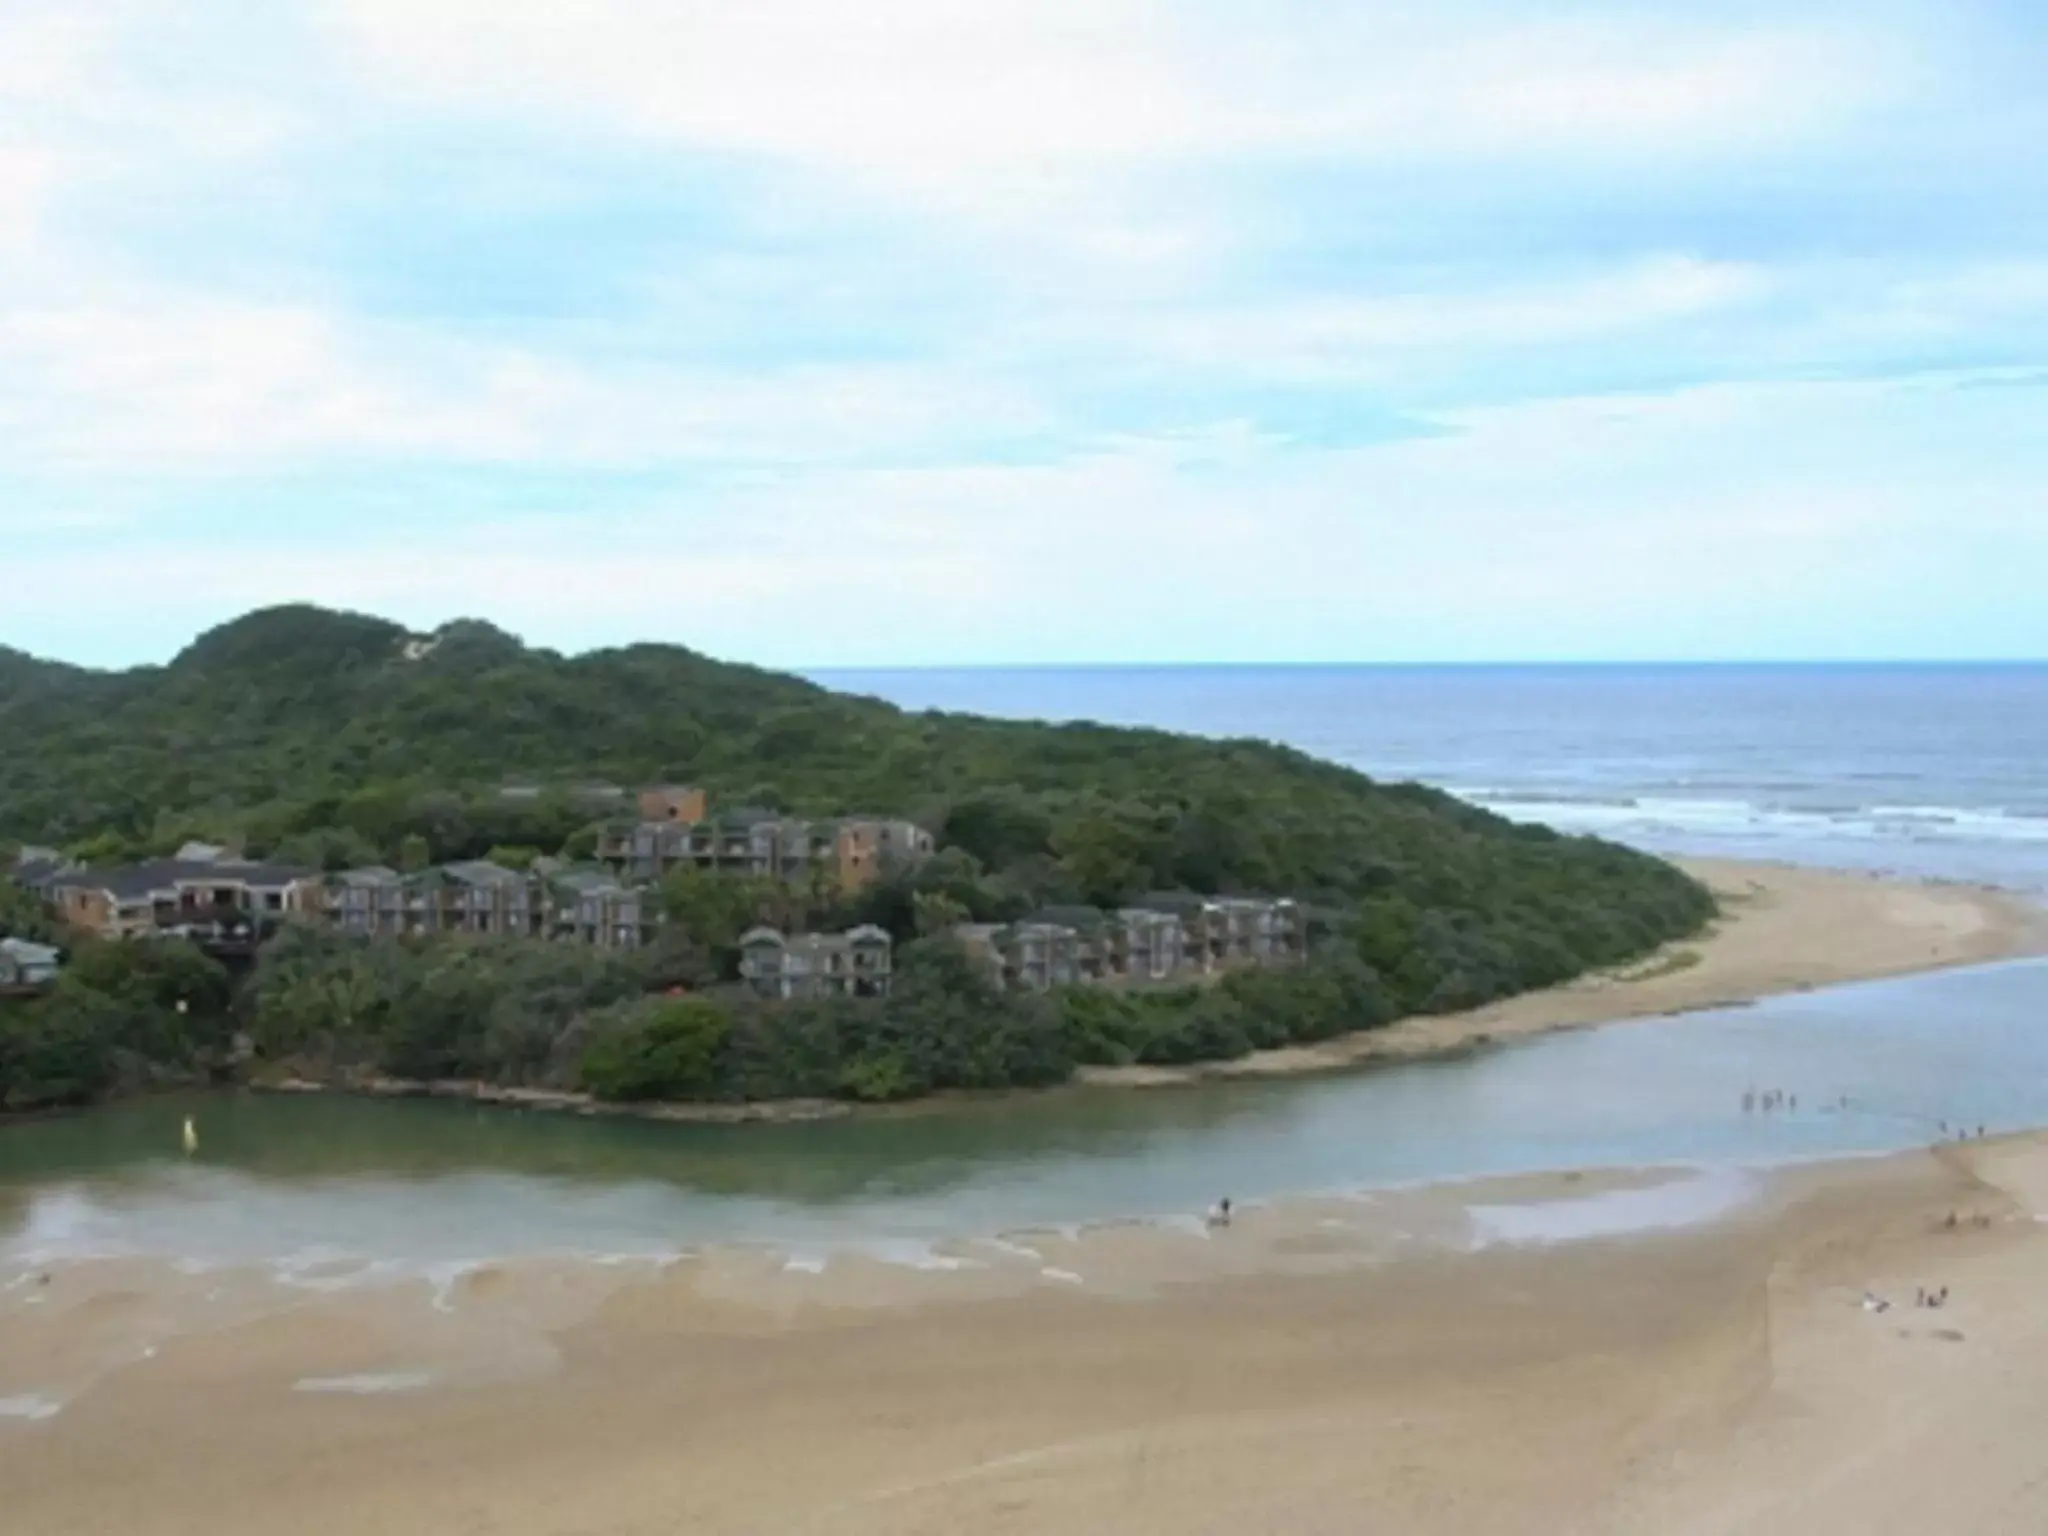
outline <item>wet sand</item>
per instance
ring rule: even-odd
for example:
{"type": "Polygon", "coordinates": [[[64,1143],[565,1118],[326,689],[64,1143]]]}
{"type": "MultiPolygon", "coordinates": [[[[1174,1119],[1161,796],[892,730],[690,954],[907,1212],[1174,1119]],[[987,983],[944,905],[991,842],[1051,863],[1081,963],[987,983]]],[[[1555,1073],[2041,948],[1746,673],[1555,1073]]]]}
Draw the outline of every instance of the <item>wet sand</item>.
{"type": "Polygon", "coordinates": [[[1462,1014],[1404,1020],[1388,1028],[1308,1046],[1260,1052],[1235,1061],[1180,1068],[1139,1067],[1083,1070],[1084,1079],[1101,1085],[1166,1086],[1208,1077],[1292,1075],[1366,1064],[1450,1056],[1485,1045],[1592,1025],[1740,1004],[1779,994],[2048,952],[2048,911],[2023,897],[1986,887],[1901,881],[1860,874],[1721,860],[1675,860],[1716,892],[1724,913],[1706,933],[1667,947],[1636,964],[1462,1014]]]}
{"type": "MultiPolygon", "coordinates": [[[[47,1420],[0,1419],[0,1470],[10,1536],[98,1530],[144,1533],[308,1533],[999,1532],[1857,1532],[2035,1531],[2048,1526],[2039,1447],[2048,1428],[2048,1225],[2048,1138],[2028,1137],[1761,1176],[1747,1203],[1698,1226],[1559,1242],[1618,1199],[1698,1220],[1697,1173],[1558,1175],[1250,1211],[1225,1232],[1151,1225],[961,1247],[977,1267],[926,1270],[842,1260],[814,1273],[767,1254],[725,1253],[655,1271],[536,1264],[471,1276],[438,1306],[424,1287],[297,1298],[286,1308],[170,1338],[47,1420]],[[1919,1285],[1951,1288],[1940,1312],[1912,1306],[1919,1285]],[[1861,1306],[1867,1286],[1894,1301],[1884,1314],[1861,1306]],[[1518,1212],[1519,1243],[1493,1225],[1518,1212]]],[[[61,1273],[39,1307],[0,1306],[0,1370],[17,1382],[61,1342],[118,1334],[183,1287],[188,1303],[222,1278],[110,1271],[61,1273]]]]}

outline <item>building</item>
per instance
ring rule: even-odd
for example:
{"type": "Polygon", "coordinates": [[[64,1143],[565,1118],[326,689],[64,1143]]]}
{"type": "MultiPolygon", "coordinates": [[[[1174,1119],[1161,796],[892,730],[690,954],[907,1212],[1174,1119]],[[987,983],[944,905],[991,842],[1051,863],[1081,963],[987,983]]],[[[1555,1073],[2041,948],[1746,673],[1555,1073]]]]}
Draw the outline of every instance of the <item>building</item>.
{"type": "Polygon", "coordinates": [[[34,992],[56,983],[61,969],[61,956],[57,949],[16,938],[0,938],[0,994],[34,992]]]}
{"type": "Polygon", "coordinates": [[[1179,919],[1184,933],[1184,964],[1193,973],[1208,975],[1252,964],[1285,964],[1300,960],[1306,953],[1306,918],[1294,900],[1250,897],[1207,897],[1169,893],[1146,897],[1139,908],[1171,914],[1179,919]]]}
{"type": "Polygon", "coordinates": [[[828,874],[841,890],[858,891],[896,869],[910,867],[930,855],[936,843],[929,831],[905,820],[867,817],[811,821],[758,810],[742,810],[694,821],[660,818],[609,824],[601,833],[597,856],[612,869],[635,880],[657,880],[676,867],[801,883],[828,874]]]}
{"type": "Polygon", "coordinates": [[[1205,928],[1213,963],[1225,967],[1290,963],[1304,958],[1306,948],[1305,917],[1296,901],[1283,899],[1231,897],[1212,900],[1205,912],[1205,928]]]}
{"type": "Polygon", "coordinates": [[[987,965],[998,986],[1006,990],[1043,991],[1092,979],[1088,957],[1089,945],[1080,928],[1064,923],[1038,920],[1006,925],[966,925],[955,931],[967,948],[987,965]]]}
{"type": "Polygon", "coordinates": [[[853,818],[829,824],[836,877],[841,890],[861,891],[896,870],[910,868],[930,857],[936,847],[933,835],[910,821],[897,819],[853,818]]]}
{"type": "Polygon", "coordinates": [[[58,850],[35,846],[24,846],[18,852],[8,873],[14,884],[39,895],[46,894],[51,883],[58,877],[76,870],[78,865],[58,850]]]}
{"type": "Polygon", "coordinates": [[[691,824],[702,822],[708,818],[708,796],[701,788],[671,785],[650,787],[642,790],[638,797],[639,819],[645,823],[668,823],[691,824]]]}
{"type": "Polygon", "coordinates": [[[188,937],[203,944],[233,947],[252,945],[273,931],[288,914],[321,911],[325,904],[322,882],[314,872],[294,867],[227,859],[167,860],[103,869],[74,869],[52,877],[41,887],[63,921],[72,929],[110,939],[150,936],[188,937]]]}
{"type": "Polygon", "coordinates": [[[741,980],[757,997],[780,1000],[886,996],[891,986],[892,941],[885,929],[865,924],[841,934],[786,935],[776,929],[761,927],[741,936],[741,980]]]}
{"type": "Polygon", "coordinates": [[[343,932],[364,937],[393,937],[411,932],[428,931],[425,922],[427,904],[424,894],[411,889],[406,877],[385,866],[372,866],[334,874],[327,879],[326,908],[330,921],[343,932]]]}
{"type": "Polygon", "coordinates": [[[548,906],[539,884],[528,875],[487,860],[473,860],[447,864],[427,874],[439,898],[442,931],[501,937],[532,938],[544,936],[548,928],[548,906]]]}
{"type": "Polygon", "coordinates": [[[1055,908],[1013,925],[963,925],[954,932],[1006,990],[1043,991],[1070,985],[1134,986],[1194,980],[1242,966],[1287,964],[1300,960],[1306,952],[1305,924],[1295,901],[1170,894],[1107,914],[1092,908],[1055,908]]]}
{"type": "Polygon", "coordinates": [[[1112,975],[1131,983],[1162,982],[1176,978],[1186,963],[1187,934],[1179,916],[1169,912],[1136,907],[1119,909],[1108,929],[1112,951],[1108,968],[1112,975]]]}
{"type": "Polygon", "coordinates": [[[568,869],[548,859],[526,873],[485,861],[460,862],[408,875],[378,865],[340,873],[327,880],[326,910],[332,924],[342,932],[365,938],[458,933],[511,938],[554,939],[607,948],[638,948],[650,942],[660,920],[657,897],[602,869],[568,869]]]}
{"type": "Polygon", "coordinates": [[[605,870],[571,870],[550,875],[548,883],[553,898],[551,931],[554,937],[600,948],[623,949],[639,948],[650,942],[659,923],[658,899],[651,893],[625,883],[605,870]]]}

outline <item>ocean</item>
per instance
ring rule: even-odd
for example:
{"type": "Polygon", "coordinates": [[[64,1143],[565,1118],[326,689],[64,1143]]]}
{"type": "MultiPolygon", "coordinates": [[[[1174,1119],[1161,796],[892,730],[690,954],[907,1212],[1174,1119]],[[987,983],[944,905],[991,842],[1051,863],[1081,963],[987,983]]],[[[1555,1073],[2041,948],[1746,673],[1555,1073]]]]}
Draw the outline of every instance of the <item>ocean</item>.
{"type": "Polygon", "coordinates": [[[1604,836],[1658,852],[1750,858],[1990,883],[2048,895],[2048,664],[1985,665],[1136,667],[818,671],[817,681],[917,708],[1151,726],[1200,734],[1277,740],[1386,779],[1430,782],[1505,815],[1604,836]]]}

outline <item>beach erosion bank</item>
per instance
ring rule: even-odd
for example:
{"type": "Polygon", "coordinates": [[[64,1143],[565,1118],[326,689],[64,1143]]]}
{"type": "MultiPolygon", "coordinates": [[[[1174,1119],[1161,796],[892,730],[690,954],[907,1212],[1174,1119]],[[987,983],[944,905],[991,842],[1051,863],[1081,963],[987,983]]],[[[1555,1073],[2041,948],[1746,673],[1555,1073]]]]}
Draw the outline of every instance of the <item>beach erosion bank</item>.
{"type": "MultiPolygon", "coordinates": [[[[726,1248],[643,1265],[531,1258],[393,1286],[361,1286],[313,1262],[284,1287],[274,1277],[122,1259],[75,1264],[0,1297],[0,1471],[11,1533],[337,1531],[625,1532],[1172,1531],[2034,1531],[2048,1526],[2033,1453],[2047,1420],[2048,1333],[2030,1308],[2048,1274],[2048,1138],[2025,1136],[1773,1171],[1660,1169],[1567,1173],[1273,1203],[1216,1232],[1189,1219],[971,1238],[897,1261],[726,1248]],[[1949,1286],[1940,1312],[1913,1307],[1915,1288],[1949,1286]]],[[[1714,864],[1728,914],[1716,933],[1630,970],[1473,1016],[1397,1026],[1432,1033],[1417,1055],[1528,1033],[2039,951],[2039,914],[1993,892],[1714,864]]]]}

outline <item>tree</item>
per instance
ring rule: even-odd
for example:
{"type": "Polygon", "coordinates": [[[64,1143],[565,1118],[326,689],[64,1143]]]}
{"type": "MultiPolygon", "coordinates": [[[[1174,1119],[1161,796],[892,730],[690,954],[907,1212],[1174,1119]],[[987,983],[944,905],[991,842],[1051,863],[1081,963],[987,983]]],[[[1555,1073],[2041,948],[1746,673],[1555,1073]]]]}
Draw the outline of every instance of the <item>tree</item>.
{"type": "Polygon", "coordinates": [[[913,897],[915,929],[919,937],[928,937],[945,933],[968,921],[971,915],[965,904],[942,892],[917,892],[913,897]]]}
{"type": "Polygon", "coordinates": [[[713,1088],[718,1060],[732,1023],[724,1009],[703,999],[683,998],[636,1005],[598,1027],[583,1055],[581,1074],[584,1087],[599,1098],[616,1101],[696,1099],[713,1088]]]}

